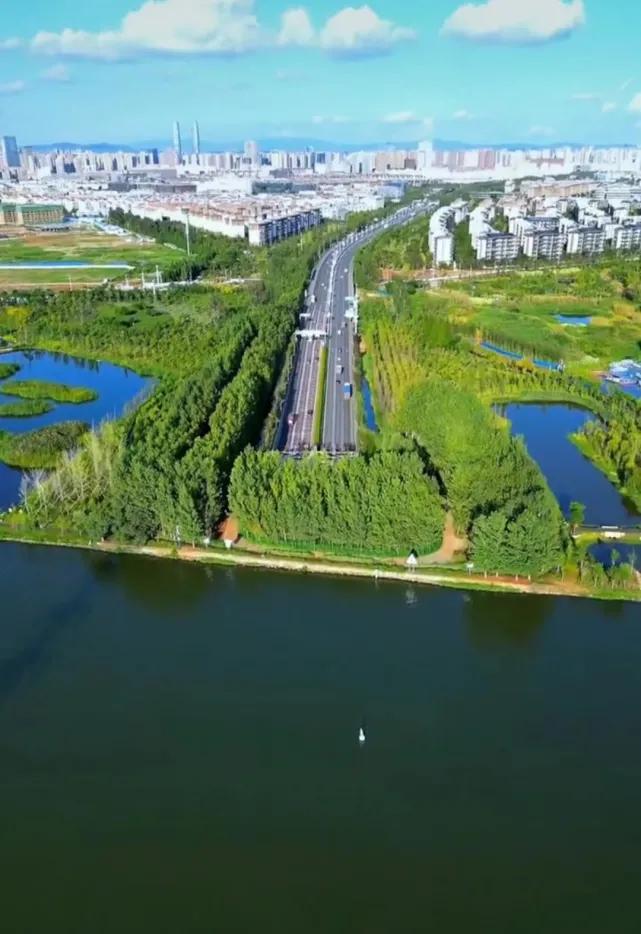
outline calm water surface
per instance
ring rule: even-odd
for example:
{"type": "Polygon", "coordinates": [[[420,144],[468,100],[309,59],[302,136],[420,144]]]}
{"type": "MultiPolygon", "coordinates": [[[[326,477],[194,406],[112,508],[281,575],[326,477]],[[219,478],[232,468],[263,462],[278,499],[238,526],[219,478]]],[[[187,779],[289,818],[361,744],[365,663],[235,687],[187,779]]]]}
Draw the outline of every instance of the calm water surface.
{"type": "Polygon", "coordinates": [[[586,507],[586,523],[593,525],[615,525],[625,527],[639,525],[641,518],[634,505],[625,500],[604,474],[591,464],[569,440],[570,435],[580,430],[593,416],[584,409],[562,404],[513,404],[500,407],[500,412],[508,418],[512,425],[513,433],[524,438],[529,452],[540,467],[566,515],[572,501],[582,502],[586,507]]]}
{"type": "MultiPolygon", "coordinates": [[[[0,418],[0,430],[21,433],[35,430],[57,423],[78,420],[97,426],[104,419],[121,415],[127,404],[135,399],[150,384],[148,380],[129,370],[110,364],[84,360],[65,355],[31,351],[0,355],[0,363],[18,363],[21,369],[9,380],[0,380],[0,404],[18,402],[17,398],[2,393],[2,387],[13,381],[36,380],[60,383],[95,390],[99,395],[95,401],[78,405],[72,404],[56,404],[52,411],[40,416],[24,418],[0,418]]],[[[21,473],[0,463],[0,511],[18,501],[21,473]]]]}
{"type": "Polygon", "coordinates": [[[637,934],[641,926],[639,843],[641,839],[641,613],[633,606],[487,595],[272,575],[5,545],[0,546],[3,610],[0,625],[0,845],[3,930],[14,934],[277,932],[281,934],[384,934],[489,931],[529,934],[637,934]],[[355,737],[363,721],[369,738],[361,750],[355,737]]]}

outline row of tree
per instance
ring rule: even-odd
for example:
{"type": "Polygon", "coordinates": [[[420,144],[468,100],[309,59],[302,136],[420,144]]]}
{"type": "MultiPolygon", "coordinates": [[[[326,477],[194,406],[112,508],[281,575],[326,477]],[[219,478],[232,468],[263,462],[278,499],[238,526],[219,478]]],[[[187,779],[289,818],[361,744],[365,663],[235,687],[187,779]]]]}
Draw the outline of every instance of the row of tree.
{"type": "Polygon", "coordinates": [[[380,452],[370,457],[349,458],[336,462],[323,455],[315,455],[300,461],[283,459],[275,452],[258,452],[248,448],[237,461],[232,472],[230,491],[230,505],[244,532],[261,541],[296,545],[327,547],[341,551],[407,555],[413,549],[426,555],[434,551],[441,545],[444,523],[444,506],[436,480],[428,474],[419,455],[413,450],[380,452]]]}

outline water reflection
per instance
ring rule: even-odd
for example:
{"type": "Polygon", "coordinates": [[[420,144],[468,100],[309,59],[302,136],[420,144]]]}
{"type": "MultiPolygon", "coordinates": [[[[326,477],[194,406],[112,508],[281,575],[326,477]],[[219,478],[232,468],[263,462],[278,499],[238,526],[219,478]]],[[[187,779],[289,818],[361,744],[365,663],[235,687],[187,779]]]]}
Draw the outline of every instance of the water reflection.
{"type": "Polygon", "coordinates": [[[545,624],[547,615],[545,601],[519,595],[480,593],[467,593],[463,600],[464,608],[462,616],[471,645],[477,649],[491,652],[505,648],[529,652],[536,646],[539,634],[545,624]]]}
{"type": "Polygon", "coordinates": [[[172,617],[203,602],[204,597],[208,592],[214,600],[219,598],[220,593],[212,589],[212,583],[220,585],[222,577],[226,580],[226,590],[231,580],[226,574],[215,574],[213,567],[193,563],[147,557],[106,554],[95,552],[85,552],[84,557],[96,579],[103,583],[119,587],[127,596],[143,607],[163,616],[172,617]]]}

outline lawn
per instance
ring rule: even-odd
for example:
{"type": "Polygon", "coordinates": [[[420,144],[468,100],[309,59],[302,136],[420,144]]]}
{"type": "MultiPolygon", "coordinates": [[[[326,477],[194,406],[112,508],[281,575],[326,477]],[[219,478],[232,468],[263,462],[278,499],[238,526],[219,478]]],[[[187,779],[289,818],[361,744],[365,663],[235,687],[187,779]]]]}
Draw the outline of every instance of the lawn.
{"type": "MultiPolygon", "coordinates": [[[[13,263],[72,261],[97,264],[126,263],[134,268],[129,275],[136,276],[145,270],[151,273],[156,267],[175,262],[182,254],[179,250],[153,242],[147,243],[133,236],[125,238],[111,235],[89,228],[81,228],[64,232],[47,233],[27,232],[23,235],[0,240],[0,264],[13,263]]],[[[0,287],[5,289],[54,286],[67,283],[96,284],[106,279],[122,278],[128,273],[124,270],[95,269],[29,270],[0,270],[0,287]]]]}

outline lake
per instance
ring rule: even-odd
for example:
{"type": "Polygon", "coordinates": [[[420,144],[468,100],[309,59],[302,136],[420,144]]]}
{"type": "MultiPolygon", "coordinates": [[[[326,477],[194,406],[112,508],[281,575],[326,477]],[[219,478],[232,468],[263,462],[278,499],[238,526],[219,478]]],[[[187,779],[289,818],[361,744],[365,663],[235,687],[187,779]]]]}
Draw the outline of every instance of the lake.
{"type": "Polygon", "coordinates": [[[9,934],[200,934],[265,931],[281,934],[424,934],[468,934],[471,930],[547,934],[636,934],[641,926],[639,840],[641,833],[641,619],[638,607],[584,601],[477,594],[197,567],[178,563],[1,545],[3,611],[0,626],[0,807],[3,929],[9,934]],[[360,749],[356,733],[364,722],[368,741],[360,749]]]}
{"type": "Polygon", "coordinates": [[[584,409],[564,404],[528,404],[501,405],[496,409],[511,422],[513,434],[524,437],[529,453],[540,467],[566,516],[572,501],[582,502],[586,507],[586,523],[592,525],[613,525],[627,527],[638,525],[641,521],[638,510],[622,496],[604,474],[591,464],[569,440],[569,436],[582,428],[593,416],[584,409]]]}
{"type": "MultiPolygon", "coordinates": [[[[112,364],[89,361],[65,355],[36,351],[1,354],[0,363],[18,363],[21,369],[8,380],[0,380],[0,404],[18,402],[17,398],[2,393],[2,387],[12,381],[35,380],[62,383],[75,387],[83,387],[96,391],[99,395],[97,400],[79,405],[69,404],[56,404],[52,411],[40,416],[24,418],[0,418],[0,430],[21,433],[32,431],[57,423],[78,420],[97,425],[106,418],[119,417],[129,402],[133,402],[148,386],[150,381],[127,369],[112,364]]],[[[4,510],[18,501],[21,473],[0,463],[0,510],[4,510]]]]}

